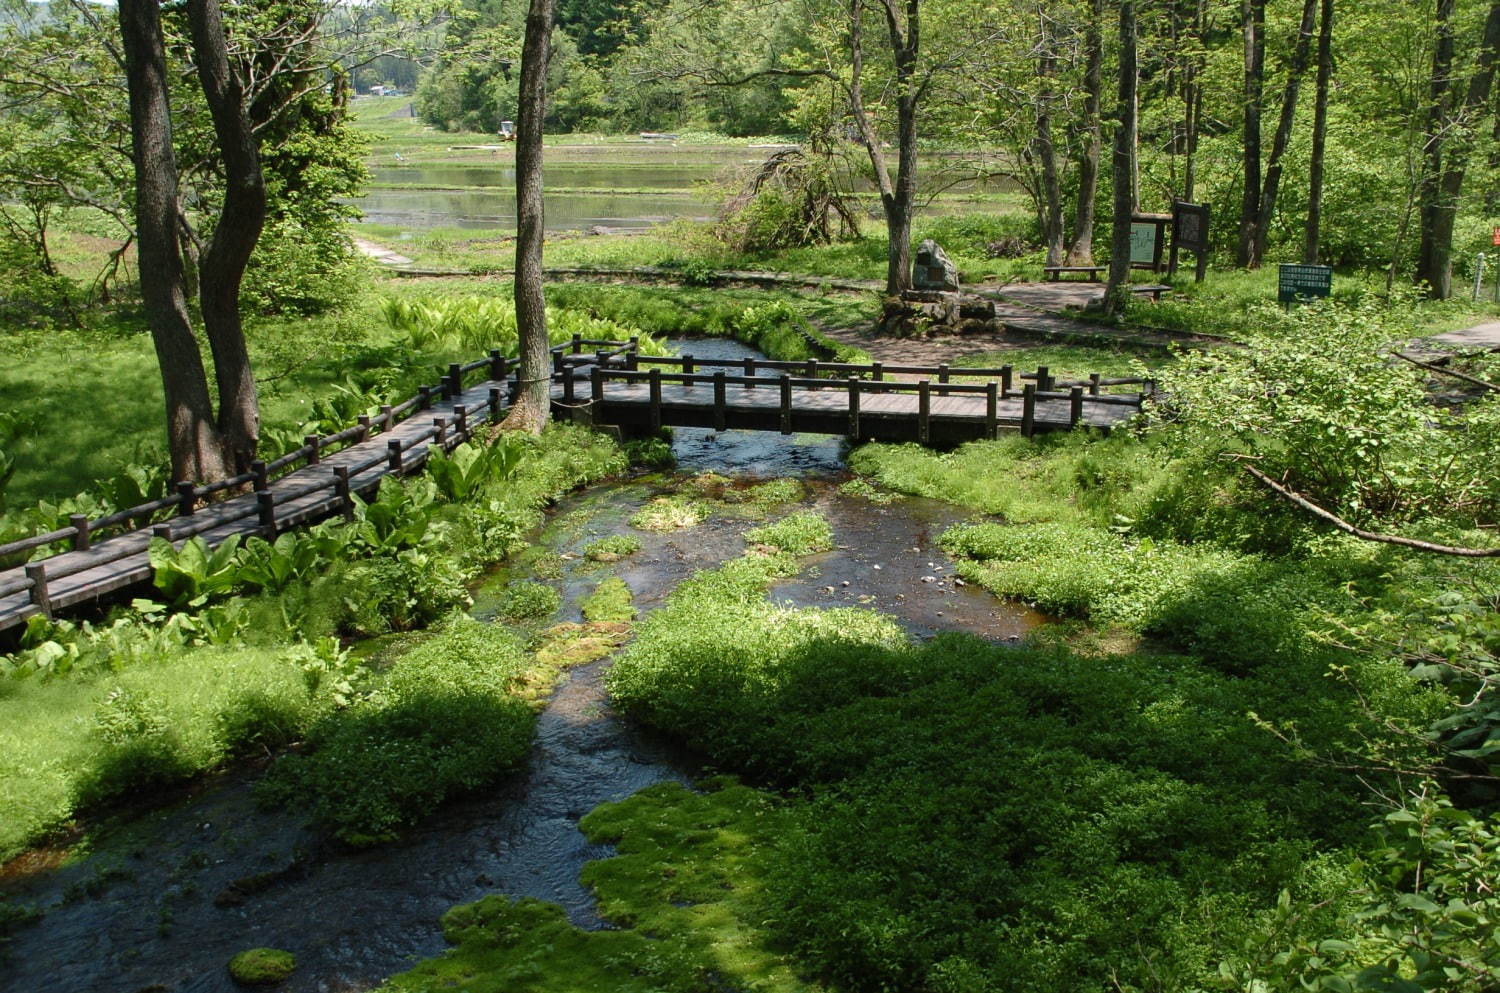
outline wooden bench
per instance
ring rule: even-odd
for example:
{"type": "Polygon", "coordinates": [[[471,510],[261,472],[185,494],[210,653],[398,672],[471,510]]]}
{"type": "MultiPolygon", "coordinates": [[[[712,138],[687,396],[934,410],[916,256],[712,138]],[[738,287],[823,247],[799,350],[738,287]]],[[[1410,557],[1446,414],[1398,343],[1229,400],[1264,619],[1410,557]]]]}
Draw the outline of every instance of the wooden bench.
{"type": "Polygon", "coordinates": [[[1063,273],[1074,274],[1086,274],[1089,282],[1098,282],[1100,273],[1106,271],[1106,266],[1044,266],[1043,270],[1049,281],[1057,282],[1063,273]]]}
{"type": "Polygon", "coordinates": [[[1168,285],[1154,284],[1141,284],[1129,286],[1130,292],[1143,296],[1150,295],[1152,302],[1159,302],[1163,294],[1171,292],[1172,288],[1168,285]]]}

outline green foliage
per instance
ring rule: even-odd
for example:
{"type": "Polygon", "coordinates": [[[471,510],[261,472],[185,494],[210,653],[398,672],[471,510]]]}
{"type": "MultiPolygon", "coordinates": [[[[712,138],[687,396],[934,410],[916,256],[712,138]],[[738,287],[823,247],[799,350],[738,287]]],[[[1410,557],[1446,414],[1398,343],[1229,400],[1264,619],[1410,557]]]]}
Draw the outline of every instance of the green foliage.
{"type": "Polygon", "coordinates": [[[515,693],[529,663],[516,638],[505,629],[458,616],[432,638],[400,658],[369,693],[349,707],[324,716],[307,731],[308,751],[281,757],[261,785],[260,794],[268,803],[294,803],[346,843],[363,846],[389,840],[447,798],[480,787],[520,762],[529,747],[534,721],[532,709],[515,693]]]}
{"type": "Polygon", "coordinates": [[[784,553],[799,556],[830,550],[833,546],[833,533],[831,527],[823,516],[813,511],[804,510],[792,513],[775,522],[746,532],[745,539],[752,544],[769,546],[784,553]]]}
{"type": "Polygon", "coordinates": [[[591,593],[581,601],[580,608],[585,621],[599,623],[623,623],[635,620],[637,611],[633,604],[633,594],[628,585],[618,577],[608,577],[600,582],[591,593]]]}
{"type": "Polygon", "coordinates": [[[10,680],[0,683],[0,744],[6,757],[0,763],[0,859],[6,859],[65,824],[75,812],[185,779],[214,767],[237,753],[275,747],[301,736],[334,693],[340,680],[321,676],[344,665],[336,643],[260,649],[183,646],[183,641],[115,630],[107,632],[117,647],[127,642],[138,650],[132,654],[110,654],[99,644],[84,652],[70,678],[10,680]]]}
{"type": "Polygon", "coordinates": [[[450,910],[443,918],[443,930],[452,950],[386,982],[385,993],[416,993],[442,987],[474,993],[500,993],[523,988],[573,991],[608,990],[620,993],[690,993],[715,988],[751,989],[768,993],[811,993],[824,987],[799,978],[793,962],[768,934],[763,884],[778,837],[792,825],[784,811],[768,794],[719,779],[701,794],[672,781],[652,786],[619,803],[596,807],[578,825],[592,843],[612,845],[617,855],[585,866],[583,879],[599,896],[601,913],[617,927],[586,932],[570,925],[560,907],[535,900],[494,896],[450,910]]]}
{"type": "Polygon", "coordinates": [[[514,623],[530,620],[540,620],[554,615],[561,605],[561,598],[558,592],[547,584],[526,580],[509,584],[500,596],[497,606],[497,615],[505,620],[514,623]]]}
{"type": "Polygon", "coordinates": [[[262,947],[249,949],[236,954],[227,965],[231,978],[242,985],[273,985],[284,981],[295,971],[296,961],[292,953],[282,950],[262,947]]]}
{"type": "Polygon", "coordinates": [[[663,533],[695,527],[708,518],[710,511],[709,505],[703,501],[675,495],[653,498],[630,518],[630,525],[641,530],[663,533]]]}
{"type": "Polygon", "coordinates": [[[431,448],[426,470],[444,497],[450,501],[464,501],[474,494],[483,486],[505,480],[518,465],[526,450],[526,443],[507,435],[487,445],[465,442],[446,455],[436,448],[431,448]]]}
{"type": "Polygon", "coordinates": [[[721,764],[812,794],[793,805],[796,830],[783,833],[766,887],[777,908],[767,918],[810,968],[850,988],[1049,990],[1108,984],[1189,988],[1210,981],[1224,945],[1248,933],[1268,887],[1290,885],[1313,850],[1357,835],[1362,818],[1354,782],[1298,769],[1281,746],[1244,716],[1249,705],[1298,716],[1318,735],[1338,739],[1348,717],[1303,691],[1324,684],[1320,668],[1279,669],[1275,677],[1225,678],[1182,658],[1135,655],[1091,660],[1058,649],[1016,652],[955,635],[911,646],[890,621],[864,611],[779,610],[763,600],[764,585],[787,566],[748,557],[688,580],[646,619],[608,677],[612,698],[628,713],[675,735],[721,764]]]}
{"type": "Polygon", "coordinates": [[[613,535],[587,543],[582,550],[586,558],[599,562],[614,562],[638,552],[642,546],[641,540],[630,535],[613,535]]]}
{"type": "Polygon", "coordinates": [[[148,552],[154,583],[173,606],[200,606],[213,597],[229,592],[239,584],[239,572],[236,562],[240,539],[239,535],[233,535],[211,550],[201,536],[195,536],[176,548],[164,538],[152,538],[148,552]]]}
{"type": "Polygon", "coordinates": [[[1492,987],[1500,961],[1496,951],[1500,916],[1500,900],[1489,883],[1500,870],[1500,828],[1494,817],[1483,818],[1455,808],[1428,784],[1382,818],[1362,877],[1352,881],[1351,893],[1330,896],[1336,915],[1308,915],[1286,895],[1245,943],[1245,955],[1223,963],[1224,988],[1299,988],[1318,991],[1373,991],[1477,993],[1492,987]]]}
{"type": "MultiPolygon", "coordinates": [[[[514,303],[508,296],[450,296],[420,300],[401,297],[386,297],[381,304],[382,316],[390,327],[405,334],[410,348],[418,350],[441,347],[458,349],[467,354],[477,354],[496,347],[510,356],[515,354],[518,342],[514,303]]],[[[549,339],[553,345],[566,343],[576,335],[584,339],[622,341],[637,336],[642,354],[660,355],[666,352],[654,338],[633,326],[596,316],[582,310],[563,307],[548,307],[547,314],[549,339]]]]}

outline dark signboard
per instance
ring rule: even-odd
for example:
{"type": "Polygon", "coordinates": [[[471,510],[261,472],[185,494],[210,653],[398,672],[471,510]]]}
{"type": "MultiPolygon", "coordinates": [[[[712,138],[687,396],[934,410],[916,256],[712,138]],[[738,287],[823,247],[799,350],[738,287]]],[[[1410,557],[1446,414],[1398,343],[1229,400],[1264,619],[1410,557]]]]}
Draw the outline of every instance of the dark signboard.
{"type": "Polygon", "coordinates": [[[1197,253],[1203,253],[1209,251],[1209,235],[1211,212],[1209,205],[1175,201],[1173,205],[1173,239],[1175,247],[1197,253]]]}
{"type": "Polygon", "coordinates": [[[1332,267],[1319,265],[1281,264],[1279,268],[1278,301],[1282,303],[1290,303],[1316,297],[1328,297],[1331,292],[1332,267]]]}

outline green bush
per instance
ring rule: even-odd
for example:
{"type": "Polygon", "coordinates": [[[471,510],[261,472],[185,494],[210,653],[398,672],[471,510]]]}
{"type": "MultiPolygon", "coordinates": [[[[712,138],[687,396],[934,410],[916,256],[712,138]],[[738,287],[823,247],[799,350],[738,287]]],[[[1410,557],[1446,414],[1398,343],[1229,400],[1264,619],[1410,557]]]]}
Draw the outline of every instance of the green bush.
{"type": "Polygon", "coordinates": [[[498,616],[513,623],[546,618],[555,613],[561,605],[560,593],[546,584],[523,580],[509,584],[500,596],[497,608],[498,616]]]}
{"type": "Polygon", "coordinates": [[[327,714],[308,729],[308,751],[281,757],[261,785],[260,794],[266,802],[292,804],[309,811],[314,821],[351,845],[364,845],[389,840],[447,798],[480,787],[520,762],[529,748],[534,722],[533,709],[516,693],[529,662],[519,643],[508,631],[460,616],[429,640],[399,659],[370,694],[346,709],[327,714]]]}
{"type": "Polygon", "coordinates": [[[745,535],[746,541],[755,544],[769,546],[785,553],[800,556],[828,550],[833,547],[833,531],[825,518],[813,511],[797,511],[774,523],[750,530],[745,535]]]}

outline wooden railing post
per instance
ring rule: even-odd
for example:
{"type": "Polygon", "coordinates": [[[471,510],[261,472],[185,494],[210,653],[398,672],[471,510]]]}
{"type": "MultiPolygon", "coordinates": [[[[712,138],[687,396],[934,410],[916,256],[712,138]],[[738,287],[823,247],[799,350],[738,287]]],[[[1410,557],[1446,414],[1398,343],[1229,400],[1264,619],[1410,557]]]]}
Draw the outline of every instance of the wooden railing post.
{"type": "Polygon", "coordinates": [[[455,404],[454,409],[454,424],[455,438],[461,442],[468,437],[468,410],[466,404],[455,404]]]}
{"type": "Polygon", "coordinates": [[[659,431],[662,426],[662,384],[660,367],[653,367],[648,371],[649,391],[649,406],[650,426],[653,431],[659,431]]]}
{"type": "MultiPolygon", "coordinates": [[[[694,359],[691,354],[684,354],[682,357],[682,372],[689,378],[695,373],[696,367],[694,359]]],[[[684,381],[683,385],[686,390],[691,390],[694,385],[690,378],[684,381]]]]}
{"type": "Polygon", "coordinates": [[[72,541],[72,548],[76,551],[88,551],[91,544],[90,540],[89,519],[87,514],[69,514],[69,525],[74,529],[74,535],[72,541]]]}
{"type": "Polygon", "coordinates": [[[1075,386],[1070,389],[1070,410],[1069,421],[1070,427],[1075,427],[1083,420],[1083,403],[1084,389],[1080,386],[1075,386]]]}
{"type": "MultiPolygon", "coordinates": [[[[809,358],[806,362],[805,373],[807,378],[816,380],[819,376],[819,364],[817,359],[813,358],[809,358]]],[[[814,383],[810,388],[817,391],[818,386],[814,383]]]]}
{"type": "Polygon", "coordinates": [[[368,440],[375,432],[372,429],[373,423],[372,418],[366,414],[362,414],[357,416],[357,422],[361,429],[360,437],[360,441],[368,440]]]}
{"type": "Polygon", "coordinates": [[[563,388],[563,398],[565,403],[572,404],[576,402],[576,391],[574,369],[570,367],[566,367],[562,378],[563,388]]]}
{"type": "Polygon", "coordinates": [[[992,380],[986,384],[985,438],[990,439],[998,438],[998,384],[992,380]]]}
{"type": "Polygon", "coordinates": [[[430,409],[432,404],[432,391],[430,386],[423,385],[418,387],[418,410],[424,411],[430,409]]]}
{"type": "Polygon", "coordinates": [[[582,335],[576,333],[572,335],[571,346],[572,353],[576,355],[582,352],[582,335]]]}
{"type": "Polygon", "coordinates": [[[499,423],[501,419],[502,397],[502,392],[500,387],[491,387],[489,391],[489,397],[490,419],[492,423],[499,423]]]}
{"type": "Polygon", "coordinates": [[[715,430],[721,432],[727,430],[727,410],[725,372],[721,368],[713,373],[714,409],[714,420],[715,430]]]}
{"type": "Polygon", "coordinates": [[[169,542],[173,541],[173,530],[170,523],[159,523],[152,526],[151,531],[153,537],[162,539],[169,542]]]}
{"type": "Polygon", "coordinates": [[[938,368],[938,380],[940,384],[939,396],[948,396],[949,392],[945,387],[949,383],[950,373],[950,366],[946,363],[941,363],[938,368]]]}
{"type": "Polygon", "coordinates": [[[346,521],[353,518],[353,506],[352,493],[349,481],[349,471],[347,466],[340,465],[334,468],[334,489],[339,502],[339,510],[346,521]]]}
{"type": "MultiPolygon", "coordinates": [[[[743,375],[748,379],[753,380],[756,374],[756,362],[754,358],[748,356],[743,359],[743,375]]],[[[752,381],[745,384],[745,389],[754,389],[756,384],[752,381]]]]}
{"type": "Polygon", "coordinates": [[[604,397],[604,369],[599,365],[595,365],[591,370],[590,375],[591,403],[597,405],[602,404],[604,397]]]}
{"type": "Polygon", "coordinates": [[[792,385],[790,375],[784,372],[779,376],[780,394],[780,432],[784,435],[790,435],[792,431],[792,385]]]}
{"type": "Polygon", "coordinates": [[[445,388],[445,395],[449,398],[454,398],[460,396],[463,390],[463,376],[461,364],[457,363],[450,363],[445,388]]]}
{"type": "Polygon", "coordinates": [[[307,463],[308,466],[317,466],[321,460],[321,437],[315,434],[304,436],[304,446],[308,448],[307,463]]]}
{"type": "Polygon", "coordinates": [[[1089,394],[1093,396],[1100,396],[1101,378],[1101,373],[1094,372],[1090,374],[1089,394]]]}
{"type": "Polygon", "coordinates": [[[1029,438],[1033,436],[1035,424],[1036,388],[1035,384],[1029,383],[1023,386],[1023,405],[1021,427],[1021,436],[1029,438]]]}
{"type": "Polygon", "coordinates": [[[638,370],[639,347],[639,336],[633,336],[628,339],[628,350],[626,354],[626,368],[630,371],[634,371],[638,370]]]}
{"type": "Polygon", "coordinates": [[[253,475],[253,488],[256,492],[266,490],[268,486],[267,463],[263,460],[258,459],[251,462],[251,471],[253,475]]]}
{"type": "Polygon", "coordinates": [[[381,428],[382,432],[388,432],[393,429],[395,422],[394,406],[390,404],[383,404],[380,408],[382,426],[381,428]]]}
{"type": "Polygon", "coordinates": [[[861,381],[857,375],[852,374],[847,377],[848,393],[848,437],[857,443],[861,437],[860,414],[860,389],[861,381]]]}
{"type": "Polygon", "coordinates": [[[872,373],[872,379],[875,383],[883,381],[883,363],[877,361],[872,363],[871,367],[872,373]]]}
{"type": "Polygon", "coordinates": [[[1007,399],[1012,390],[1013,380],[1013,367],[1010,365],[1004,365],[1001,369],[1001,399],[1007,399]]]}
{"type": "Polygon", "coordinates": [[[176,490],[178,497],[178,516],[190,516],[195,512],[197,497],[194,485],[191,481],[183,480],[176,483],[176,490]]]}
{"type": "Polygon", "coordinates": [[[489,361],[489,373],[491,381],[499,381],[505,379],[505,358],[500,349],[491,349],[488,351],[489,361]]]}
{"type": "Polygon", "coordinates": [[[1036,377],[1035,384],[1038,391],[1043,392],[1049,391],[1051,386],[1051,379],[1048,366],[1038,366],[1036,373],[1036,377]]]}
{"type": "Polygon", "coordinates": [[[566,363],[563,351],[552,351],[553,365],[553,376],[562,375],[566,370],[566,363]]]}
{"type": "Polygon", "coordinates": [[[434,443],[440,448],[445,447],[447,434],[448,420],[444,417],[435,417],[433,420],[435,431],[434,443]]]}
{"type": "Polygon", "coordinates": [[[276,531],[275,494],[269,491],[264,491],[257,494],[258,514],[259,524],[265,530],[267,538],[274,538],[276,531]]]}
{"type": "Polygon", "coordinates": [[[399,475],[403,472],[403,450],[401,440],[392,438],[387,444],[388,456],[388,469],[392,474],[399,475]]]}
{"type": "Polygon", "coordinates": [[[52,615],[52,610],[45,563],[27,563],[24,568],[24,576],[31,581],[30,598],[31,603],[37,607],[42,615],[50,619],[52,615]]]}
{"type": "Polygon", "coordinates": [[[931,393],[930,382],[924,379],[919,381],[918,386],[919,403],[918,420],[918,443],[925,446],[930,443],[930,407],[931,393]]]}

